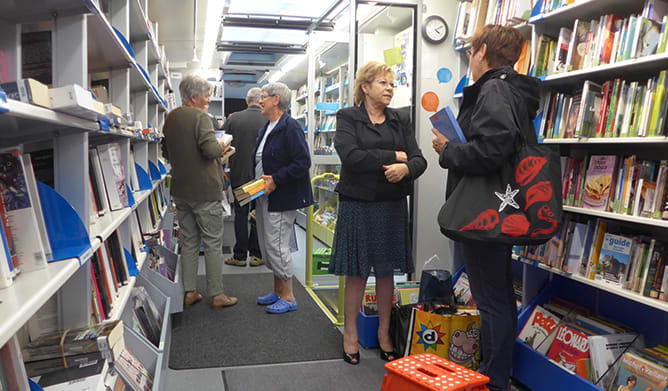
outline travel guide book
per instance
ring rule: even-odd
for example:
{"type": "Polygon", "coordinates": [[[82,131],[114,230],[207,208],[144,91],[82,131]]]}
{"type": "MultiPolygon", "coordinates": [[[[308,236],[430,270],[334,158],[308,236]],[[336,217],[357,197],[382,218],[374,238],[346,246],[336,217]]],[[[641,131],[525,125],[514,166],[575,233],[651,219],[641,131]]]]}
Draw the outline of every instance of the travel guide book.
{"type": "Polygon", "coordinates": [[[450,108],[447,106],[442,109],[430,117],[433,127],[446,137],[450,142],[461,143],[465,143],[467,142],[459,125],[455,117],[450,108]]]}

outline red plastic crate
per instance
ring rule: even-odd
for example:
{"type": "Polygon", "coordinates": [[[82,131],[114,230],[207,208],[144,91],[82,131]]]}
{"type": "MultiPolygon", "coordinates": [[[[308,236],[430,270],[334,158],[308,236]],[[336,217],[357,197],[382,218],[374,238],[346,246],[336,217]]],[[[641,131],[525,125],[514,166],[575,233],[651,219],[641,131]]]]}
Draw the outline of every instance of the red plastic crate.
{"type": "Polygon", "coordinates": [[[446,360],[431,353],[425,353],[405,357],[389,362],[384,367],[389,371],[385,375],[380,391],[488,391],[487,385],[489,378],[469,369],[446,360]]]}

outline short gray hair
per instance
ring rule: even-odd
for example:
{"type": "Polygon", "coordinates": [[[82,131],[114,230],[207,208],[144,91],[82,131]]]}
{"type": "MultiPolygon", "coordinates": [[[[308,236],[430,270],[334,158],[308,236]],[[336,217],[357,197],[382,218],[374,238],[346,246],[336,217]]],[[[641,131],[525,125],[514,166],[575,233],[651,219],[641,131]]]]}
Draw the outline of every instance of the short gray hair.
{"type": "Polygon", "coordinates": [[[291,90],[283,83],[277,82],[275,83],[270,83],[262,87],[262,91],[266,92],[270,96],[279,96],[279,103],[278,107],[281,111],[286,112],[290,106],[291,102],[291,90]]]}
{"type": "Polygon", "coordinates": [[[255,87],[250,89],[247,93],[246,98],[246,103],[250,105],[250,104],[254,103],[259,104],[262,99],[262,91],[259,87],[255,87]]]}
{"type": "Polygon", "coordinates": [[[190,74],[185,76],[182,80],[179,85],[179,90],[181,97],[182,102],[186,102],[190,101],[192,97],[196,97],[201,96],[210,92],[212,88],[211,84],[205,79],[201,77],[194,74],[190,74]]]}

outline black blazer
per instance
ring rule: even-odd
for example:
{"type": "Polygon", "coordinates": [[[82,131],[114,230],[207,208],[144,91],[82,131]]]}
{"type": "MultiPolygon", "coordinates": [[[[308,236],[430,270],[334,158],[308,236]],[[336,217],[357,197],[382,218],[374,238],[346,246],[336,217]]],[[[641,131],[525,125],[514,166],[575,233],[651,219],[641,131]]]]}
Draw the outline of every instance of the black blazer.
{"type": "Polygon", "coordinates": [[[224,125],[224,130],[233,136],[232,146],[236,148],[235,154],[230,157],[230,181],[232,187],[237,187],[253,179],[254,175],[253,164],[254,156],[251,156],[253,150],[256,145],[259,131],[268,121],[265,117],[261,115],[261,108],[258,106],[250,106],[245,110],[235,113],[228,118],[224,125]]]}
{"type": "Polygon", "coordinates": [[[412,193],[412,182],[426,170],[427,164],[418,146],[410,120],[407,116],[394,109],[389,108],[385,109],[386,122],[391,130],[395,131],[402,135],[401,145],[395,145],[396,149],[383,149],[379,144],[381,137],[379,130],[372,124],[363,103],[362,105],[345,108],[338,111],[337,116],[337,127],[334,144],[342,163],[340,179],[335,190],[346,197],[368,201],[373,201],[376,197],[379,176],[386,170],[381,166],[397,163],[395,151],[403,151],[407,154],[408,160],[409,175],[400,182],[401,196],[405,196],[412,193]]]}

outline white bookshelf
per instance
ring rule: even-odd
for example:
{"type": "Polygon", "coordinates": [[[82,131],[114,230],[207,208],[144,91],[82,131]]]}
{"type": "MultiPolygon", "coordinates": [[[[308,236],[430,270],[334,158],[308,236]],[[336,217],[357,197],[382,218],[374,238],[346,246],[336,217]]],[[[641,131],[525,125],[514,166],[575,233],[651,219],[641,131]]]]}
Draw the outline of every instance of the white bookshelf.
{"type": "Polygon", "coordinates": [[[4,317],[0,322],[0,347],[8,342],[19,330],[46,302],[79,269],[79,259],[70,259],[51,263],[44,269],[21,274],[10,288],[0,290],[0,309],[4,317]]]}
{"type": "MultiPolygon", "coordinates": [[[[102,129],[99,122],[9,99],[1,106],[8,111],[0,114],[1,147],[24,145],[27,151],[53,149],[54,190],[62,197],[57,205],[69,204],[68,213],[80,219],[91,247],[78,256],[50,263],[44,269],[20,274],[11,286],[0,291],[0,347],[17,341],[16,335],[50,298],[58,296],[58,327],[70,329],[89,325],[91,317],[91,257],[115,231],[123,248],[131,249],[129,216],[136,210],[144,214],[151,193],[166,180],[165,174],[150,184],[149,190],[134,193],[135,202],[133,206],[110,212],[94,223],[90,221],[89,147],[113,142],[120,145],[126,175],[129,180],[129,160],[130,146],[135,145],[135,162],[150,175],[149,161],[158,164],[160,145],[156,134],[140,135],[135,128],[110,125],[109,130],[102,129]]],[[[35,24],[51,31],[53,88],[77,83],[87,89],[92,74],[105,74],[109,82],[109,100],[124,113],[134,112],[134,116],[143,126],[161,129],[164,122],[166,108],[161,98],[170,83],[166,58],[157,41],[157,24],[151,24],[146,12],[147,0],[114,1],[107,3],[109,14],[104,14],[96,0],[61,0],[49,3],[48,7],[35,7],[31,2],[17,2],[3,5],[0,47],[11,58],[20,59],[22,49],[16,46],[20,39],[23,24],[35,24]],[[130,42],[134,58],[115,31],[114,27],[130,42]]],[[[147,358],[146,366],[157,371],[154,390],[159,390],[168,355],[152,356],[138,344],[132,350],[138,358],[147,358]]],[[[119,290],[110,315],[112,319],[119,319],[129,300],[130,292],[140,277],[131,276],[119,290]]],[[[10,78],[21,77],[20,61],[10,61],[8,72],[10,78]]],[[[140,252],[136,261],[138,271],[146,269],[147,252],[140,252]]],[[[160,346],[168,344],[170,319],[167,315],[160,346]]],[[[161,301],[167,314],[171,313],[169,299],[161,301]]],[[[13,359],[22,367],[17,355],[11,355],[13,359]]]]}
{"type": "Polygon", "coordinates": [[[621,221],[640,224],[647,226],[659,227],[664,228],[668,228],[668,220],[657,219],[635,216],[595,210],[580,207],[568,206],[563,206],[563,210],[567,212],[582,214],[613,220],[621,221]]]}
{"type": "MultiPolygon", "coordinates": [[[[524,263],[523,272],[524,288],[529,294],[524,299],[525,304],[532,302],[540,303],[550,296],[564,294],[571,300],[637,330],[645,335],[649,347],[664,342],[668,336],[665,326],[668,322],[668,302],[658,300],[598,279],[592,280],[577,274],[571,274],[537,261],[519,257],[514,258],[524,263]],[[543,284],[546,289],[544,294],[540,294],[543,284]],[[617,311],[611,311],[615,306],[619,306],[617,311]],[[573,292],[564,292],[568,288],[573,292]],[[583,294],[580,299],[574,297],[583,294]]],[[[543,87],[546,92],[574,91],[581,87],[586,79],[599,83],[616,78],[627,80],[645,80],[668,68],[668,52],[543,77],[543,87]]],[[[615,14],[623,18],[642,12],[644,1],[608,0],[580,0],[570,5],[531,17],[529,22],[533,26],[534,54],[538,49],[536,43],[539,36],[545,34],[557,38],[561,27],[572,28],[575,20],[598,20],[602,15],[615,14]]],[[[545,139],[541,143],[559,146],[563,156],[600,155],[637,155],[644,159],[656,161],[666,156],[667,136],[640,137],[545,139]]],[[[513,365],[524,369],[515,376],[532,389],[550,390],[573,389],[600,390],[600,388],[558,367],[542,355],[538,355],[518,342],[513,365]]],[[[664,242],[668,240],[668,221],[571,206],[563,206],[564,212],[579,221],[590,221],[600,218],[615,226],[623,227],[623,234],[646,235],[664,242]]]]}
{"type": "Polygon", "coordinates": [[[584,137],[580,138],[557,138],[543,139],[541,143],[548,144],[653,144],[651,145],[660,144],[668,144],[668,137],[664,136],[655,136],[651,137],[618,137],[596,138],[588,138],[584,137]]]}

